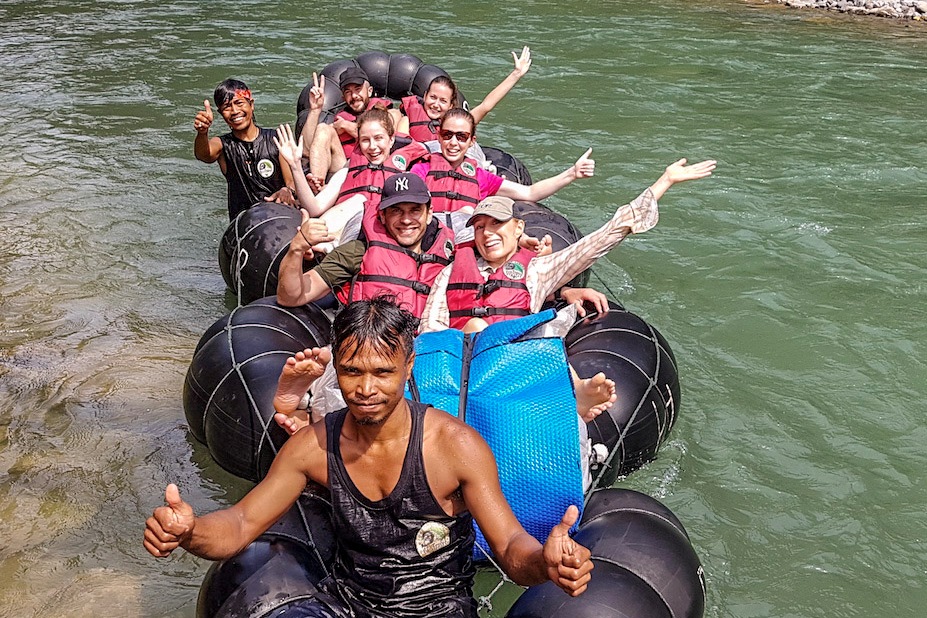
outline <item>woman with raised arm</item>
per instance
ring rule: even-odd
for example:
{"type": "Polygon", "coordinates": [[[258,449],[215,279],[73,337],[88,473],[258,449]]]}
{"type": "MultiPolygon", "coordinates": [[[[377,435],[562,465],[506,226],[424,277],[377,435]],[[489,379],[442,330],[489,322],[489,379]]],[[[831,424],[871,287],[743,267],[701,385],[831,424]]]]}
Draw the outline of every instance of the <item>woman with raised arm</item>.
{"type": "Polygon", "coordinates": [[[466,240],[464,223],[479,202],[489,196],[498,195],[517,200],[537,202],[548,197],[578,179],[592,177],[594,173],[595,161],[589,158],[591,148],[578,159],[575,164],[558,174],[529,185],[524,185],[507,179],[481,168],[477,162],[467,156],[467,150],[475,140],[476,120],[471,113],[461,108],[455,108],[448,111],[442,119],[438,133],[441,152],[431,154],[429,161],[416,164],[410,171],[423,177],[432,195],[432,206],[435,214],[460,212],[462,216],[445,215],[449,227],[453,227],[459,243],[466,240]]]}
{"type": "MultiPolygon", "coordinates": [[[[397,132],[409,134],[415,141],[425,142],[437,139],[437,131],[443,116],[448,110],[457,105],[458,92],[456,84],[447,75],[441,75],[432,80],[423,97],[411,96],[402,99],[400,109],[405,115],[397,126],[397,132]]],[[[512,52],[516,68],[474,108],[470,110],[477,124],[498,104],[528,71],[531,65],[530,48],[524,46],[520,57],[512,52]]]]}

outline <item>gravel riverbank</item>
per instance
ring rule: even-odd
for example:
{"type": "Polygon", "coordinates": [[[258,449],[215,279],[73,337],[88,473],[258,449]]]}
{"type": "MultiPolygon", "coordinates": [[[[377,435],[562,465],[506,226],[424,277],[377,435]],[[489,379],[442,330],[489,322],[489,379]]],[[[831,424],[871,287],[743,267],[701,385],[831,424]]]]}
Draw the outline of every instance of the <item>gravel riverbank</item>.
{"type": "Polygon", "coordinates": [[[809,8],[832,10],[844,13],[920,21],[927,21],[927,0],[775,0],[779,3],[794,8],[802,9],[809,8]]]}

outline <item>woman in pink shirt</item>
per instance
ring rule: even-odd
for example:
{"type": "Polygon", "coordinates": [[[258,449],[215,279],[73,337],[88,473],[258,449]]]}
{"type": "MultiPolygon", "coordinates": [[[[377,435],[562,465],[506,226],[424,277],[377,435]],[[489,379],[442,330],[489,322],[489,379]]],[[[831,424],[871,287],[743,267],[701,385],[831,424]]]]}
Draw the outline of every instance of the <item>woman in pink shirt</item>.
{"type": "Polygon", "coordinates": [[[594,175],[594,160],[590,159],[591,148],[578,159],[575,164],[561,173],[529,185],[524,185],[504,178],[481,168],[476,162],[466,156],[466,152],[475,140],[475,118],[461,107],[448,110],[442,119],[438,134],[441,152],[432,154],[429,161],[414,165],[410,171],[423,177],[432,195],[433,213],[453,213],[461,211],[468,216],[480,201],[492,195],[500,195],[518,201],[539,201],[548,197],[579,178],[587,178],[594,175]]]}

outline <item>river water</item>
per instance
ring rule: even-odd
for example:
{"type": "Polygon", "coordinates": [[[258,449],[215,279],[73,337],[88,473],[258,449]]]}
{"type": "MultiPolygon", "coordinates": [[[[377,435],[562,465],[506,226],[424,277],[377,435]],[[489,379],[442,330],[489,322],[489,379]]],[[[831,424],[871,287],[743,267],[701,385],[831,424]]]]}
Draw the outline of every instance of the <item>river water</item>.
{"type": "MultiPolygon", "coordinates": [[[[618,484],[661,498],[684,522],[707,573],[709,617],[918,616],[927,602],[927,496],[924,416],[927,302],[927,138],[927,29],[900,22],[856,19],[731,1],[439,2],[433,7],[397,0],[386,13],[379,3],[357,0],[349,8],[272,0],[218,2],[78,1],[0,3],[2,82],[0,188],[0,616],[193,616],[197,591],[208,563],[184,554],[156,561],[140,547],[142,523],[172,481],[201,513],[234,502],[248,487],[219,470],[187,433],[180,399],[183,378],[199,335],[235,304],[219,274],[215,250],[226,225],[225,184],[218,169],[192,158],[192,116],[219,80],[236,75],[251,84],[261,125],[293,121],[296,96],[314,69],[370,49],[412,53],[451,72],[471,101],[478,101],[511,69],[511,51],[530,44],[534,60],[530,73],[480,127],[481,141],[519,156],[537,179],[559,172],[592,145],[598,173],[546,202],[589,232],[679,157],[719,159],[713,178],[674,187],[663,200],[659,227],[622,245],[597,266],[594,280],[663,332],[679,360],[683,397],[679,421],[657,460],[618,484]]],[[[503,615],[507,601],[497,598],[494,615],[503,615]]]]}

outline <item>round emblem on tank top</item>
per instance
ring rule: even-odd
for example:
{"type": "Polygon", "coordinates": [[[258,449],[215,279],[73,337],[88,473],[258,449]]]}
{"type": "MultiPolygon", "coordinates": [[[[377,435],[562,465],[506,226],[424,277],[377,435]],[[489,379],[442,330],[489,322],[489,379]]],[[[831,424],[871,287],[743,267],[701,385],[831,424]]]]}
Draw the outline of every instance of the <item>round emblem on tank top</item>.
{"type": "Polygon", "coordinates": [[[264,178],[268,178],[273,175],[275,168],[274,164],[271,160],[267,159],[261,159],[257,164],[257,170],[259,175],[264,178]]]}
{"type": "Polygon", "coordinates": [[[401,170],[405,170],[407,166],[407,161],[404,156],[396,154],[392,158],[392,162],[395,168],[401,170]]]}
{"type": "Polygon", "coordinates": [[[509,261],[503,267],[503,274],[509,279],[517,281],[523,279],[525,276],[525,270],[523,265],[514,261],[509,261]]]}
{"type": "Polygon", "coordinates": [[[447,526],[438,522],[425,522],[417,533],[415,541],[416,549],[419,555],[423,558],[449,545],[450,543],[450,531],[447,526]]]}
{"type": "Polygon", "coordinates": [[[470,176],[476,176],[476,169],[472,164],[468,162],[463,162],[460,167],[461,171],[470,176]]]}

